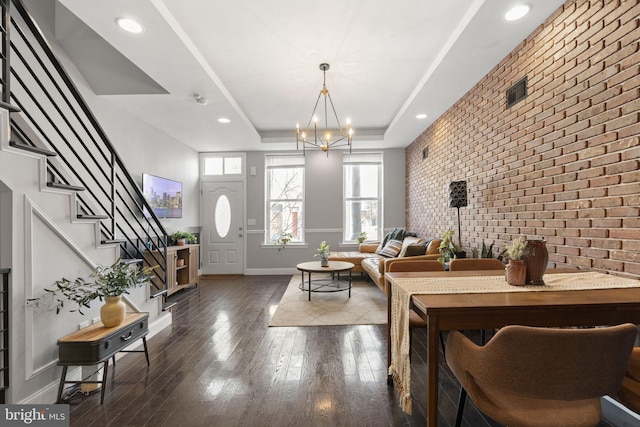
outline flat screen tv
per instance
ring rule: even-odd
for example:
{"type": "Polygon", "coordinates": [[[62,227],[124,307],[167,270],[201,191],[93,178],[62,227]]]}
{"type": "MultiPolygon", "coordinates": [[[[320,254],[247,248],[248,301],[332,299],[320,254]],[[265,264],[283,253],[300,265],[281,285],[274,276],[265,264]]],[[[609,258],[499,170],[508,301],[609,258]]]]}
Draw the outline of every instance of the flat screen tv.
{"type": "MultiPolygon", "coordinates": [[[[182,218],[182,182],[172,180],[149,174],[143,173],[142,178],[143,196],[158,218],[182,218]]],[[[149,216],[147,212],[144,212],[149,216]]]]}

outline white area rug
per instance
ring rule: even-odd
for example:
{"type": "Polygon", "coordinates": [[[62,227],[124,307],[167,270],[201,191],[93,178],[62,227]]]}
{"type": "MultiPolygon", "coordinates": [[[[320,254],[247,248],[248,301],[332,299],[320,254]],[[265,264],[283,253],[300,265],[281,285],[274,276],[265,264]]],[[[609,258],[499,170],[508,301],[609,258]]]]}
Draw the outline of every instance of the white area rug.
{"type": "MultiPolygon", "coordinates": [[[[373,282],[360,279],[352,281],[351,297],[350,299],[347,290],[336,292],[311,292],[311,301],[308,301],[308,292],[299,289],[301,275],[294,275],[277,308],[270,323],[271,327],[284,326],[307,326],[342,325],[387,324],[387,301],[385,296],[373,282]]],[[[320,275],[312,275],[312,279],[320,278],[320,275]]]]}

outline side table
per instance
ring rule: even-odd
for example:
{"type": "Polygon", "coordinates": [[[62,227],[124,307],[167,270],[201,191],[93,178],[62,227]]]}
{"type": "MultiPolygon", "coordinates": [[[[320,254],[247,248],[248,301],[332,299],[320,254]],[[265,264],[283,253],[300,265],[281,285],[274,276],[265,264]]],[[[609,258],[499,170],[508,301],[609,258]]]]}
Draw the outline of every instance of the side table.
{"type": "Polygon", "coordinates": [[[63,366],[56,404],[60,403],[62,395],[64,384],[79,384],[86,383],[101,384],[101,405],[104,400],[109,361],[112,357],[115,365],[115,354],[119,352],[144,352],[148,366],[150,365],[146,337],[148,333],[148,313],[127,313],[123,323],[115,327],[105,327],[101,321],[66,336],[58,340],[58,365],[63,366]],[[67,381],[66,377],[68,366],[96,365],[100,363],[104,364],[103,376],[101,381],[90,380],[72,381],[67,381]],[[140,338],[143,342],[144,350],[122,350],[140,338]]]}

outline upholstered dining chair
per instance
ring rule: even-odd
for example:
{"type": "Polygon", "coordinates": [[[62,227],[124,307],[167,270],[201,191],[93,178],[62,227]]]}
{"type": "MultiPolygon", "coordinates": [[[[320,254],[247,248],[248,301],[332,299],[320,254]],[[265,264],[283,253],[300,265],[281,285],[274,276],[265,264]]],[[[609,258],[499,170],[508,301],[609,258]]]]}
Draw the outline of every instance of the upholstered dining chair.
{"type": "MultiPolygon", "coordinates": [[[[505,266],[501,261],[495,258],[455,258],[449,261],[449,271],[461,271],[484,270],[504,270],[505,266]]],[[[480,334],[481,343],[486,342],[486,331],[481,329],[480,334]]]]}
{"type": "Polygon", "coordinates": [[[619,400],[628,408],[639,414],[640,412],[640,347],[634,347],[631,354],[618,396],[619,400]]]}
{"type": "Polygon", "coordinates": [[[485,346],[479,346],[457,331],[451,332],[447,340],[446,362],[462,386],[455,426],[460,426],[465,401],[467,393],[480,411],[502,424],[513,426],[543,426],[547,427],[594,426],[600,422],[601,416],[600,398],[605,395],[615,395],[619,390],[638,331],[636,325],[625,324],[604,328],[580,329],[558,329],[531,327],[515,325],[503,327],[485,346]]]}
{"type": "MultiPolygon", "coordinates": [[[[388,265],[388,272],[416,272],[439,271],[445,271],[443,265],[439,262],[435,260],[422,260],[398,259],[388,265]]],[[[410,359],[413,334],[414,329],[419,328],[426,328],[426,322],[412,309],[409,310],[409,329],[410,333],[409,337],[410,349],[410,359]]],[[[445,349],[444,339],[441,331],[440,336],[439,336],[442,350],[444,353],[445,349]]]]}

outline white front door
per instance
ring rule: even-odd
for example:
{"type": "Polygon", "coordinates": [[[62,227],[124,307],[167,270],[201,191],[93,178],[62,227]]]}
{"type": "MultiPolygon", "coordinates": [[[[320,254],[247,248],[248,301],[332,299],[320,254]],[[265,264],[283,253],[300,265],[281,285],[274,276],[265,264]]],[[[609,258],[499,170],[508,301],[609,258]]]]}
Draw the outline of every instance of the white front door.
{"type": "Polygon", "coordinates": [[[202,186],[203,225],[201,239],[202,268],[200,274],[244,274],[244,182],[205,182],[202,186]]]}

